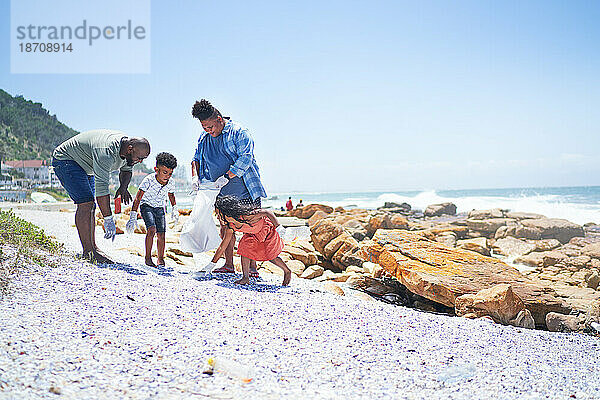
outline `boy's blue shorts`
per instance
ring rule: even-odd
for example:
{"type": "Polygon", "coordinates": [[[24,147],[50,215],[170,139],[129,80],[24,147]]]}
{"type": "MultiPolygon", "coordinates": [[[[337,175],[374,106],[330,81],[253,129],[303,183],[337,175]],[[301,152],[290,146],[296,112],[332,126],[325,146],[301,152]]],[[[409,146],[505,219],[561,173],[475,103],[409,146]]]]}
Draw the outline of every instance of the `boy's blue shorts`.
{"type": "Polygon", "coordinates": [[[164,207],[153,207],[145,203],[140,205],[140,212],[144,221],[146,228],[148,229],[151,227],[156,227],[156,232],[161,233],[166,232],[166,222],[165,211],[164,207]]]}
{"type": "Polygon", "coordinates": [[[73,201],[77,204],[95,201],[95,181],[93,175],[87,175],[81,166],[72,160],[57,160],[53,158],[52,161],[52,165],[54,168],[54,172],[73,201]]]}

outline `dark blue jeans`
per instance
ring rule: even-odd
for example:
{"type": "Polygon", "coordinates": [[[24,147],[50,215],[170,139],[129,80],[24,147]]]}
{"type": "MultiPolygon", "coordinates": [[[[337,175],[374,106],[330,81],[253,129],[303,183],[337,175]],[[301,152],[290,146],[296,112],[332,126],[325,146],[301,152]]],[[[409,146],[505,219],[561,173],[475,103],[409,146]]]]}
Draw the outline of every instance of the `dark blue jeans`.
{"type": "Polygon", "coordinates": [[[53,158],[52,161],[52,165],[54,168],[54,172],[73,201],[77,204],[95,201],[95,181],[93,175],[87,175],[81,166],[72,160],[57,160],[53,158]]]}

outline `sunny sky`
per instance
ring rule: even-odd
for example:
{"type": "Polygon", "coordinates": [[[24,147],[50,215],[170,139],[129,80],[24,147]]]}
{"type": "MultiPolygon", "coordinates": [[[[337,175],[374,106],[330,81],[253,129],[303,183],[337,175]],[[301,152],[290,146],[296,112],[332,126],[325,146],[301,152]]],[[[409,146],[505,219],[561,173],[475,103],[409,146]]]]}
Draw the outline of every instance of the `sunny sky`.
{"type": "Polygon", "coordinates": [[[255,153],[268,192],[440,189],[542,186],[600,185],[600,24],[600,1],[456,1],[308,1],[298,2],[262,1],[153,1],[151,13],[151,74],[10,74],[10,1],[0,0],[0,89],[40,102],[63,122],[77,130],[112,128],[150,139],[154,152],[171,151],[187,169],[202,128],[189,114],[194,101],[205,97],[224,113],[250,128],[255,138],[255,153]]]}

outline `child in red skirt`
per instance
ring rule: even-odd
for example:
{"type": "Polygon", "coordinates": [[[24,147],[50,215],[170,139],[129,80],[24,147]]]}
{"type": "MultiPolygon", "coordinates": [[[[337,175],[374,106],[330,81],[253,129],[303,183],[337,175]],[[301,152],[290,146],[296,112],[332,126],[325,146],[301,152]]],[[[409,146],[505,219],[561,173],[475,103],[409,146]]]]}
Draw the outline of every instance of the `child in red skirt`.
{"type": "Polygon", "coordinates": [[[291,271],[279,256],[283,248],[284,244],[279,232],[284,230],[272,212],[267,210],[257,209],[253,205],[241,203],[237,197],[231,196],[221,196],[216,199],[215,206],[218,218],[223,225],[228,227],[221,244],[217,249],[211,263],[204,268],[204,270],[212,270],[223,253],[235,231],[244,233],[238,245],[238,253],[241,257],[243,277],[234,283],[239,284],[249,284],[249,269],[251,260],[260,261],[269,261],[281,268],[284,272],[283,285],[287,286],[291,279],[291,271]]]}

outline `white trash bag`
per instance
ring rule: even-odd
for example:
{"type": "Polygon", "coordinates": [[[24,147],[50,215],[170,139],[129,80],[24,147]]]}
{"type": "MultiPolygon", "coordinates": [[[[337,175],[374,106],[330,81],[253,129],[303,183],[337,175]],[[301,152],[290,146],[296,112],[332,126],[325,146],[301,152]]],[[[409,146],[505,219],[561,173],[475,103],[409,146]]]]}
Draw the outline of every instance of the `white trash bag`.
{"type": "Polygon", "coordinates": [[[214,182],[204,181],[200,183],[198,191],[195,198],[191,215],[189,219],[183,227],[180,237],[180,245],[182,250],[193,253],[202,253],[217,248],[221,242],[219,231],[214,221],[213,216],[215,200],[221,189],[228,181],[225,177],[221,177],[214,182]]]}

